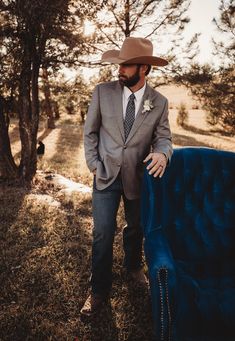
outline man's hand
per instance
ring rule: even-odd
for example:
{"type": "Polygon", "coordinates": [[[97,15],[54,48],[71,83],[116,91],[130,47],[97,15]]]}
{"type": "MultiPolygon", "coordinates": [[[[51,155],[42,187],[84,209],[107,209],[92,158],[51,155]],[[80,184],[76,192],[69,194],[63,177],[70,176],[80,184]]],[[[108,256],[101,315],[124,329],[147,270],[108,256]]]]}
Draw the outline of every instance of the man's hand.
{"type": "Polygon", "coordinates": [[[154,176],[155,177],[159,176],[161,178],[163,175],[164,174],[167,163],[167,160],[165,155],[166,154],[154,152],[156,153],[151,153],[147,156],[143,162],[145,163],[149,161],[150,160],[152,160],[148,166],[147,167],[148,171],[149,169],[149,174],[154,176]]]}

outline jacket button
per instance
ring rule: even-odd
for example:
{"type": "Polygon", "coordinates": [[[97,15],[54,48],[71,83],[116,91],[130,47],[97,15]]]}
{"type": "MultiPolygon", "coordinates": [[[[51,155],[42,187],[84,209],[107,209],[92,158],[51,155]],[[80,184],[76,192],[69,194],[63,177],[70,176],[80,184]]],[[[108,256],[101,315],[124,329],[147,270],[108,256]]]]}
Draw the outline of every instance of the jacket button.
{"type": "Polygon", "coordinates": [[[123,148],[126,149],[127,147],[125,144],[123,148]]]}

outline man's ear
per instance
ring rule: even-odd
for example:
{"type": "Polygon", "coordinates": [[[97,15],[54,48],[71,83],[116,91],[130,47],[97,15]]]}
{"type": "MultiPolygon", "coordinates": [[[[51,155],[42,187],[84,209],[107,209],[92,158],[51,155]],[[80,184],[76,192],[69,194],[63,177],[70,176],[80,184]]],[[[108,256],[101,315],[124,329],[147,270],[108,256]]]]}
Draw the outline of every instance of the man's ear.
{"type": "Polygon", "coordinates": [[[142,64],[140,68],[141,73],[145,75],[147,70],[148,70],[148,65],[146,65],[142,64]]]}

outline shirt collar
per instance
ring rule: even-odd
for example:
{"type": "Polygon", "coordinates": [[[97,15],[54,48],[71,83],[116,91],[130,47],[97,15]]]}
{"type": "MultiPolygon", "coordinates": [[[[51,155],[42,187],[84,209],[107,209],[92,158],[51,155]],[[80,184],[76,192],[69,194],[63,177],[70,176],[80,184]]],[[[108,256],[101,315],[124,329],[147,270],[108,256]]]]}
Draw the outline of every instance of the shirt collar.
{"type": "MultiPolygon", "coordinates": [[[[143,96],[146,88],[146,81],[144,85],[144,86],[138,90],[139,91],[134,92],[135,97],[137,101],[142,99],[143,96]]],[[[128,87],[124,86],[123,90],[123,94],[126,100],[128,100],[129,96],[133,93],[132,92],[128,87]]]]}

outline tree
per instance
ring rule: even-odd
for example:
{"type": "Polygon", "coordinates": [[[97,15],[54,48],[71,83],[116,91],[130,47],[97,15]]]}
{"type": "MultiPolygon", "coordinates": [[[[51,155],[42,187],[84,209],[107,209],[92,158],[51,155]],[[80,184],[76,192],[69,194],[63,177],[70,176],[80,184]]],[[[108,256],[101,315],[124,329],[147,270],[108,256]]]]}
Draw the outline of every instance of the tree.
{"type": "Polygon", "coordinates": [[[181,32],[184,28],[185,24],[189,22],[189,18],[185,15],[190,3],[190,0],[139,0],[122,0],[118,1],[112,0],[102,1],[103,5],[101,11],[97,12],[93,20],[97,28],[95,35],[97,43],[109,42],[114,47],[119,47],[124,38],[136,34],[144,34],[146,38],[158,34],[167,27],[169,34],[171,29],[173,34],[181,32]]]}
{"type": "Polygon", "coordinates": [[[207,119],[210,124],[214,125],[218,124],[231,133],[235,133],[235,109],[234,111],[235,95],[234,89],[235,81],[234,65],[235,49],[235,44],[234,40],[235,30],[235,21],[234,17],[235,11],[235,7],[232,0],[221,0],[220,11],[220,16],[218,20],[213,20],[222,34],[223,33],[226,39],[222,42],[213,40],[214,46],[214,54],[219,63],[218,67],[214,66],[194,64],[183,74],[178,74],[175,78],[176,81],[182,83],[188,87],[195,98],[197,98],[202,104],[207,113],[207,119]]]}
{"type": "MultiPolygon", "coordinates": [[[[88,83],[86,81],[81,73],[77,73],[75,78],[69,79],[62,74],[55,74],[51,75],[50,88],[51,90],[52,104],[54,112],[56,109],[61,112],[64,112],[70,115],[77,115],[75,119],[83,124],[88,107],[94,85],[90,79],[88,83]]],[[[43,108],[44,106],[44,100],[43,102],[43,108]]]]}
{"type": "Polygon", "coordinates": [[[4,178],[18,178],[25,181],[31,181],[36,171],[37,161],[36,151],[38,126],[39,120],[39,92],[38,87],[39,71],[42,64],[47,67],[61,64],[66,58],[66,63],[72,60],[71,46],[73,46],[73,53],[77,55],[80,53],[83,47],[82,38],[82,29],[80,25],[82,22],[82,17],[92,11],[90,5],[87,1],[53,0],[0,0],[0,56],[3,62],[0,66],[0,93],[2,106],[0,112],[0,139],[1,145],[0,150],[1,154],[0,161],[0,176],[4,176],[4,178]],[[8,132],[9,122],[9,103],[17,102],[17,112],[19,119],[19,127],[21,143],[22,147],[21,152],[21,158],[19,166],[15,164],[11,154],[8,132]]]}
{"type": "MultiPolygon", "coordinates": [[[[190,50],[187,44],[182,44],[182,33],[189,20],[187,16],[187,11],[191,0],[122,0],[118,1],[114,0],[105,0],[99,2],[104,4],[102,9],[95,14],[92,20],[96,29],[93,34],[94,46],[96,52],[100,54],[104,50],[115,48],[119,49],[125,37],[132,36],[140,36],[149,38],[157,45],[164,46],[165,50],[164,55],[170,62],[168,66],[162,69],[158,69],[158,73],[171,76],[176,73],[176,69],[181,69],[180,61],[177,62],[179,54],[181,57],[184,49],[187,49],[183,56],[190,61],[195,57],[197,51],[193,47],[197,41],[197,35],[190,41],[190,50]]],[[[158,85],[156,81],[152,83],[153,87],[158,85]]]]}
{"type": "Polygon", "coordinates": [[[9,102],[1,96],[0,97],[0,178],[4,178],[9,177],[14,178],[17,173],[17,167],[14,161],[11,151],[10,141],[8,133],[9,123],[9,115],[8,117],[9,111],[9,102]]]}
{"type": "Polygon", "coordinates": [[[220,0],[220,16],[218,19],[214,18],[213,21],[217,27],[219,31],[223,34],[225,39],[222,41],[217,41],[213,38],[214,50],[214,55],[219,58],[221,66],[228,67],[233,66],[235,57],[235,39],[234,41],[235,35],[235,6],[233,0],[220,0]]]}
{"type": "Polygon", "coordinates": [[[44,108],[47,118],[47,127],[50,129],[54,129],[55,127],[55,122],[52,107],[51,93],[49,79],[48,75],[48,71],[46,67],[42,67],[42,81],[43,85],[44,101],[44,108]]]}

